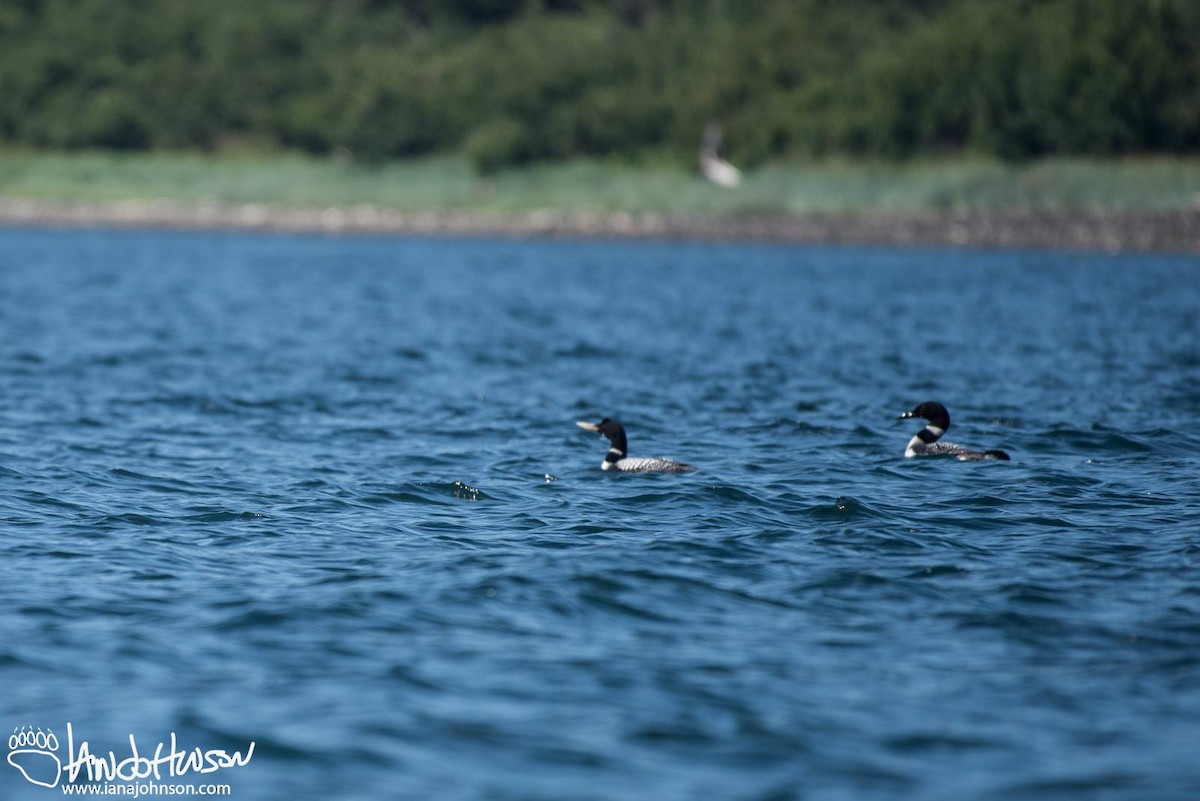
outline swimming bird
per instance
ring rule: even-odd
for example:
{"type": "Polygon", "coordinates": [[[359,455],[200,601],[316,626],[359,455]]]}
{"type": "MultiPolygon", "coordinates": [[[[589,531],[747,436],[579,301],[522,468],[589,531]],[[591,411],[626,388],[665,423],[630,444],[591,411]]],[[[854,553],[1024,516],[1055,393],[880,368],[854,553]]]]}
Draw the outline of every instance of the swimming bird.
{"type": "Polygon", "coordinates": [[[628,448],[626,435],[623,426],[616,420],[606,418],[597,424],[578,420],[577,425],[583,429],[600,433],[610,441],[610,447],[600,469],[607,470],[614,470],[622,472],[688,472],[696,469],[691,465],[665,458],[653,457],[627,457],[628,448]]]}
{"type": "Polygon", "coordinates": [[[950,427],[950,416],[945,406],[935,401],[927,401],[900,415],[898,419],[922,418],[928,421],[926,426],[916,433],[909,442],[905,452],[905,457],[925,456],[951,456],[963,461],[1010,460],[1009,455],[1001,450],[974,451],[950,442],[938,441],[950,427]]]}

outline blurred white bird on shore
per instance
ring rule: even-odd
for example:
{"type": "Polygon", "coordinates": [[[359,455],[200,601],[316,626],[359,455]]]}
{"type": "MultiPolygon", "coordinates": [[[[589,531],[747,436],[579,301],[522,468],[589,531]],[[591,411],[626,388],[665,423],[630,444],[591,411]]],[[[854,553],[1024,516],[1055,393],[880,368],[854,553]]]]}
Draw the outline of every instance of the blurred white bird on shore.
{"type": "Polygon", "coordinates": [[[719,150],[723,140],[722,130],[718,123],[712,122],[707,125],[703,136],[699,153],[699,163],[702,174],[711,182],[719,186],[730,188],[738,187],[741,182],[741,170],[719,156],[719,150]]]}

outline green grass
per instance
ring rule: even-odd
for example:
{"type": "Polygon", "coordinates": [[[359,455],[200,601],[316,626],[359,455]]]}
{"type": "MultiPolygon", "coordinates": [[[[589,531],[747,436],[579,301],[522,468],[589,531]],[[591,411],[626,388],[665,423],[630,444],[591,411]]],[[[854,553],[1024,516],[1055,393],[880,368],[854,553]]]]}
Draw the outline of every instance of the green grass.
{"type": "Polygon", "coordinates": [[[483,178],[473,173],[462,158],[444,157],[371,165],[290,156],[78,153],[64,154],[0,150],[0,197],[42,200],[117,200],[132,199],[239,204],[252,203],[301,208],[367,205],[404,211],[454,210],[508,212],[549,209],[561,212],[620,212],[704,216],[946,210],[1171,210],[1200,206],[1200,158],[1150,158],[1106,161],[1057,159],[1017,165],[962,158],[905,163],[791,162],[772,164],[747,173],[742,187],[731,190],[714,187],[686,169],[589,160],[536,165],[483,178]]]}

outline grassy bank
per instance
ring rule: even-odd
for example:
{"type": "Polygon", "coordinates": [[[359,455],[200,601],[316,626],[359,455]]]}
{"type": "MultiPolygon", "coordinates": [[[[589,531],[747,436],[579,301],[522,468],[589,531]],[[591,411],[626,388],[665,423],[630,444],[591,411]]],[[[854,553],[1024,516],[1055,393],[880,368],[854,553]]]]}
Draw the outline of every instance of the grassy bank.
{"type": "Polygon", "coordinates": [[[1193,209],[1200,204],[1200,159],[1077,160],[1057,159],[1019,164],[960,159],[903,163],[776,163],[748,173],[741,188],[729,190],[712,186],[694,174],[671,167],[585,160],[507,170],[485,179],[473,173],[464,159],[450,158],[412,160],[375,166],[293,156],[116,155],[104,153],[51,154],[4,150],[0,155],[0,197],[44,201],[165,200],[180,203],[259,204],[282,208],[374,207],[405,212],[442,211],[516,213],[545,209],[564,214],[620,212],[691,217],[751,217],[846,213],[1101,211],[1161,212],[1193,209]]]}

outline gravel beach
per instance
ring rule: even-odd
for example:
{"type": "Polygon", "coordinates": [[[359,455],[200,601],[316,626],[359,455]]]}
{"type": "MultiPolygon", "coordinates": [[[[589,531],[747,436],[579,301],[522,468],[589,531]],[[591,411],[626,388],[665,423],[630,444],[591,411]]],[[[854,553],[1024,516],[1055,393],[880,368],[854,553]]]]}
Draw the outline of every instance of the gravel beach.
{"type": "Polygon", "coordinates": [[[1014,248],[1200,253],[1200,209],[1153,212],[1108,210],[1088,211],[1055,211],[855,213],[782,216],[680,217],[615,213],[560,213],[549,210],[509,213],[466,211],[405,212],[369,206],[296,209],[256,204],[235,205],[136,200],[94,202],[82,201],[48,201],[0,197],[0,225],[76,228],[141,228],[321,233],[335,235],[495,236],[521,238],[625,238],[899,246],[1014,248]]]}

